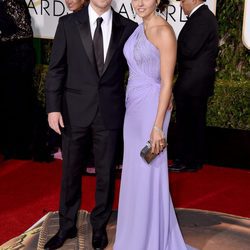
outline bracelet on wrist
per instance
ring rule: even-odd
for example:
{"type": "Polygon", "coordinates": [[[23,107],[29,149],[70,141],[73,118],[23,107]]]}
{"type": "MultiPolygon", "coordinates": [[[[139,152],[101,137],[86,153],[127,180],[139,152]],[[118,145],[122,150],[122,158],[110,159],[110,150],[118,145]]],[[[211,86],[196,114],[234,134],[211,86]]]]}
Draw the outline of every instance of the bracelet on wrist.
{"type": "Polygon", "coordinates": [[[159,126],[154,125],[153,129],[154,129],[159,132],[164,136],[164,134],[163,130],[158,127],[159,126]]]}

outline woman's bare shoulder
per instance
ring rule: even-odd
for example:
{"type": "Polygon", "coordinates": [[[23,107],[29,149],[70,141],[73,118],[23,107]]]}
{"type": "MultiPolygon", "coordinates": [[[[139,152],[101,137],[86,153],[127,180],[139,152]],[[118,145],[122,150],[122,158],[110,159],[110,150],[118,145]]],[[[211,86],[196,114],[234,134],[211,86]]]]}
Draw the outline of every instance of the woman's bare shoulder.
{"type": "Polygon", "coordinates": [[[159,17],[155,23],[149,28],[148,33],[150,33],[151,36],[156,37],[160,39],[163,36],[174,36],[175,38],[175,34],[172,27],[167,21],[160,17],[159,17]]]}
{"type": "Polygon", "coordinates": [[[150,33],[151,33],[150,36],[155,43],[158,48],[161,44],[167,44],[170,42],[176,42],[176,39],[175,34],[171,25],[165,21],[153,26],[152,27],[150,33]]]}

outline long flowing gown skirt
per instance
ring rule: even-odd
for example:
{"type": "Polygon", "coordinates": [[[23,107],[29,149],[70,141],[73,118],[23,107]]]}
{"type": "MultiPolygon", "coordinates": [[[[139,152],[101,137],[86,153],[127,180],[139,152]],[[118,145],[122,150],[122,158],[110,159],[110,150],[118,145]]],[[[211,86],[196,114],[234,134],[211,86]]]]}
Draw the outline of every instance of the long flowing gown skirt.
{"type": "MultiPolygon", "coordinates": [[[[144,32],[143,26],[141,23],[125,44],[124,53],[129,65],[129,79],[126,96],[126,111],[124,127],[124,156],[121,183],[116,238],[113,250],[180,250],[193,249],[185,244],[179,228],[171,198],[169,192],[169,188],[167,164],[167,153],[165,149],[151,164],[147,164],[140,156],[140,152],[148,140],[155,120],[158,104],[160,89],[160,66],[159,53],[157,49],[147,38],[144,32]]],[[[167,111],[164,124],[164,131],[166,136],[171,113],[167,111]]]]}

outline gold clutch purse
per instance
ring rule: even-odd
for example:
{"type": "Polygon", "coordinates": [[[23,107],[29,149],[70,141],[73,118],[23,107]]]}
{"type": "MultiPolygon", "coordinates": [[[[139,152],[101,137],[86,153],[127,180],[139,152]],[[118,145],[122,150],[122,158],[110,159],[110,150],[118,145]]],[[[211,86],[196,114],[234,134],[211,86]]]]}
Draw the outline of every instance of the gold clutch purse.
{"type": "MultiPolygon", "coordinates": [[[[151,144],[149,140],[146,144],[145,148],[144,146],[140,153],[140,155],[148,164],[152,162],[157,156],[157,154],[152,153],[151,150],[151,144]]],[[[165,148],[167,144],[165,139],[164,148],[165,148]]]]}

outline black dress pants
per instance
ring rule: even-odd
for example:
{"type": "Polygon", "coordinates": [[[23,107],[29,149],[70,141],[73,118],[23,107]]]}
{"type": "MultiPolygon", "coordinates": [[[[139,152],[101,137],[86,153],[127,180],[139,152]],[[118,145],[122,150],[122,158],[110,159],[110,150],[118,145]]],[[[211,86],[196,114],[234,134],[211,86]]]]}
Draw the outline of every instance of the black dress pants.
{"type": "Polygon", "coordinates": [[[91,213],[91,223],[94,230],[101,230],[105,228],[112,210],[114,192],[115,170],[115,159],[119,130],[107,130],[104,125],[99,111],[90,126],[86,127],[65,127],[62,131],[63,170],[59,212],[60,216],[60,228],[63,230],[68,230],[76,225],[77,213],[81,204],[81,186],[83,162],[85,158],[84,151],[88,142],[87,137],[91,134],[93,144],[94,162],[96,170],[96,180],[95,207],[91,213]]]}
{"type": "Polygon", "coordinates": [[[175,96],[176,108],[176,143],[175,148],[176,158],[181,160],[184,164],[190,164],[203,163],[204,159],[205,135],[207,105],[208,97],[201,97],[185,96],[183,97],[175,96]]]}

